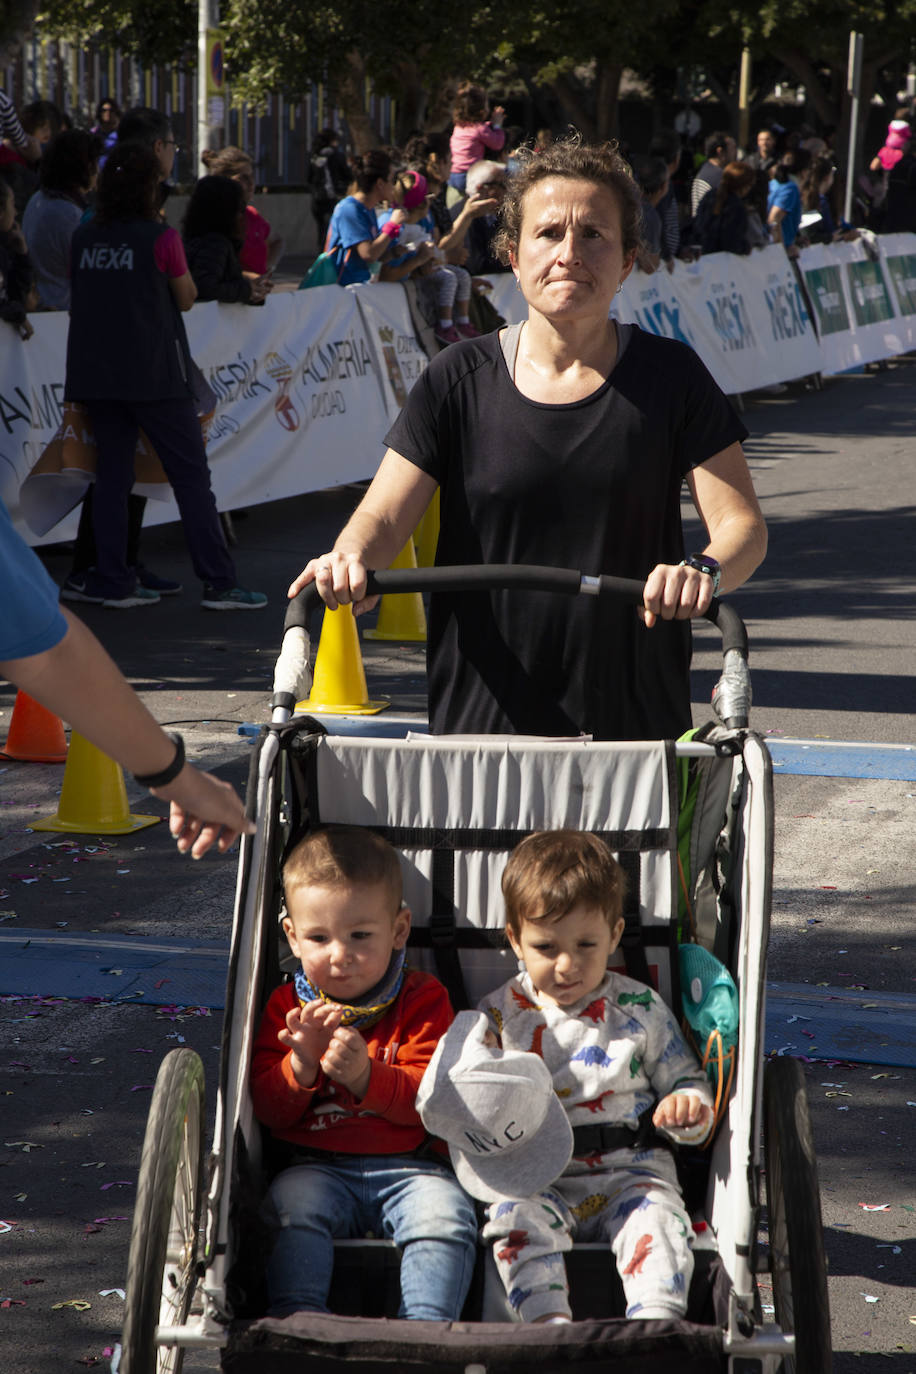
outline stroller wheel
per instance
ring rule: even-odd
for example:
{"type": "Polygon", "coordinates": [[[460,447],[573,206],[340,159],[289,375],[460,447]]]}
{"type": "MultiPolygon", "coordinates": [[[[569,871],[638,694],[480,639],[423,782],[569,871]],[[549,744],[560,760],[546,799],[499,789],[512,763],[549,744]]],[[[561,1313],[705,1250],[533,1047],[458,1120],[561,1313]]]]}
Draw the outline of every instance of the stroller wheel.
{"type": "Polygon", "coordinates": [[[832,1369],[832,1349],[826,1268],[816,1161],[803,1070],[797,1059],[781,1057],[766,1062],[763,1087],[765,1168],[770,1258],[776,1319],[784,1333],[794,1332],[796,1343],[795,1359],[785,1359],[780,1367],[783,1374],[829,1374],[832,1369]]]}
{"type": "Polygon", "coordinates": [[[121,1374],[179,1374],[183,1360],[183,1348],[155,1345],[155,1332],[158,1325],[178,1326],[186,1320],[196,1280],[197,1237],[201,1206],[204,1135],[204,1072],[200,1057],[189,1049],[170,1051],[160,1066],[149,1111],[141,1161],[128,1264],[124,1326],[122,1340],[121,1374]]]}

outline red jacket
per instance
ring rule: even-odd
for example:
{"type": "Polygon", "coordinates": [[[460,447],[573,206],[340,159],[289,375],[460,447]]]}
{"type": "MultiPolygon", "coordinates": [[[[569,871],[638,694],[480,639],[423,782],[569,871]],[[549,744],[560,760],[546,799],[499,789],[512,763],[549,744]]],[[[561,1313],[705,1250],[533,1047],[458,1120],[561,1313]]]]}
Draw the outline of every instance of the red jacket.
{"type": "Polygon", "coordinates": [[[275,988],[263,1013],[253,1053],[250,1084],[255,1115],[278,1138],[313,1149],[372,1155],[408,1153],[422,1144],[427,1135],[414,1106],[419,1082],[441,1038],[454,1018],[445,988],[435,977],[418,971],[408,972],[397,1000],[380,1022],[362,1033],[367,1043],[370,1060],[370,1080],[365,1096],[359,1102],[348,1089],[330,1080],[321,1070],[313,1087],[303,1089],[290,1071],[290,1052],[276,1039],[289,1010],[299,1004],[293,982],[275,988]]]}

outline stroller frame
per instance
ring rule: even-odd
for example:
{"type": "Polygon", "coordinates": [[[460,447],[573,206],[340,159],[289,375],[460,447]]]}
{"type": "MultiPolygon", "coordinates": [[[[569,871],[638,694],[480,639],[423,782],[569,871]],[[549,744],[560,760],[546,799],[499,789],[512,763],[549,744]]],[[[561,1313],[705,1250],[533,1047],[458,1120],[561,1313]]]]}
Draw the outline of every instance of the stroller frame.
{"type": "MultiPolygon", "coordinates": [[[[763,1064],[765,962],[771,895],[772,841],[772,768],[764,742],[741,720],[747,657],[728,625],[724,675],[729,725],[711,729],[708,741],[627,745],[489,738],[389,740],[328,736],[319,722],[289,715],[302,683],[302,658],[292,670],[288,643],[280,654],[273,723],[262,731],[252,758],[246,807],[262,823],[241,845],[230,953],[214,1139],[210,1154],[202,1258],[194,1254],[202,1194],[202,1097],[195,1082],[178,1096],[168,1136],[181,1138],[171,1180],[161,1180],[162,1132],[146,1135],[137,1213],[167,1217],[164,1273],[155,1254],[151,1273],[141,1269],[132,1241],[122,1373],[179,1370],[183,1349],[220,1347],[226,1369],[242,1371],[476,1368],[494,1374],[539,1364],[546,1372],[571,1359],[584,1369],[657,1370],[822,1374],[829,1369],[829,1325],[816,1173],[800,1067],[790,1059],[763,1064]],[[284,1320],[240,1317],[233,1307],[245,1209],[238,1201],[259,1174],[261,1138],[248,1091],[248,1075],[261,1007],[278,977],[276,928],[283,852],[310,824],[339,820],[381,828],[404,852],[406,895],[419,922],[422,959],[448,983],[458,947],[479,994],[511,975],[479,930],[491,929],[504,854],[530,829],[566,825],[605,833],[611,812],[609,843],[635,846],[624,858],[629,877],[636,871],[639,912],[628,917],[629,948],[656,949],[659,990],[679,1010],[676,967],[678,913],[676,761],[704,772],[694,832],[707,831],[706,853],[691,854],[690,889],[703,942],[728,964],[741,994],[738,1046],[726,1117],[710,1150],[705,1213],[717,1238],[720,1272],[713,1322],[638,1322],[617,1317],[546,1328],[497,1322],[427,1323],[305,1313],[284,1320]],[[450,830],[467,819],[485,846],[487,829],[500,833],[483,858],[473,849],[451,893],[465,939],[432,921],[433,860],[420,856],[455,847],[450,830]],[[764,1322],[756,1276],[767,1264],[758,1247],[762,1134],[766,1137],[768,1204],[782,1253],[771,1254],[777,1321],[764,1322]],[[518,802],[505,780],[509,776],[524,789],[523,820],[511,836],[504,819],[518,802]],[[406,815],[405,793],[418,787],[434,815],[406,815]],[[446,948],[445,964],[429,962],[434,945],[446,948]],[[144,1196],[159,1188],[159,1199],[144,1210],[144,1196]],[[463,921],[476,893],[479,901],[469,925],[463,921]]],[[[394,591],[428,585],[429,571],[376,575],[394,591]]],[[[389,1241],[336,1242],[338,1258],[394,1249],[389,1241]]],[[[605,1271],[614,1267],[606,1246],[576,1246],[574,1252],[601,1251],[605,1271]]],[[[169,1095],[176,1098],[174,1051],[164,1060],[160,1078],[173,1060],[169,1095]]],[[[149,1121],[166,1106],[158,1082],[149,1121]]]]}

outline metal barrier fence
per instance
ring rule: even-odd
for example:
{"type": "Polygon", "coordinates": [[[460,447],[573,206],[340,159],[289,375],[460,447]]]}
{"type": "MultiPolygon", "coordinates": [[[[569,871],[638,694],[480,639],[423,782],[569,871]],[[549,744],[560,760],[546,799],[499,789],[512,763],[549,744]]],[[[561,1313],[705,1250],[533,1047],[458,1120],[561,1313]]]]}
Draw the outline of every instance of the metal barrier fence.
{"type": "MultiPolygon", "coordinates": [[[[175,179],[181,183],[193,181],[202,170],[192,164],[197,110],[197,70],[174,67],[145,68],[120,50],[38,39],[25,42],[18,58],[3,70],[3,89],[18,110],[38,98],[52,101],[68,114],[80,128],[94,125],[97,103],[112,96],[123,110],[132,105],[146,105],[160,109],[170,117],[180,150],[176,160],[175,179]]],[[[346,149],[346,127],[339,110],[330,101],[324,83],[316,83],[302,101],[288,101],[281,95],[272,96],[263,112],[256,112],[246,104],[234,109],[227,104],[222,143],[243,147],[253,156],[258,186],[303,186],[307,180],[309,152],[317,131],[330,124],[342,132],[342,144],[346,149]]],[[[367,109],[384,142],[392,141],[394,114],[392,99],[376,95],[367,82],[367,109]]]]}

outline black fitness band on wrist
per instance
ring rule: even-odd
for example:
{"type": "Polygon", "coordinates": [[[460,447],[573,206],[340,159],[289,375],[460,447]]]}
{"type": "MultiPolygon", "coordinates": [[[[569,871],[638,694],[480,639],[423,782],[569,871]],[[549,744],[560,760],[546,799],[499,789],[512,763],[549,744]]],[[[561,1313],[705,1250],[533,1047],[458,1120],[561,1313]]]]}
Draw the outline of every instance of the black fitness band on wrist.
{"type": "Polygon", "coordinates": [[[181,771],[185,763],[185,753],[183,737],[175,731],[166,732],[175,745],[175,756],[167,767],[156,773],[143,775],[134,774],[134,781],[148,788],[155,788],[163,786],[174,780],[181,771]]]}

